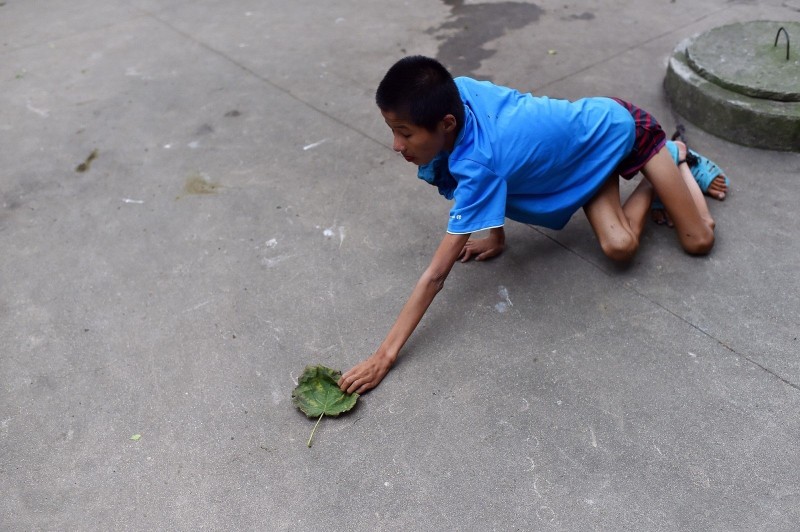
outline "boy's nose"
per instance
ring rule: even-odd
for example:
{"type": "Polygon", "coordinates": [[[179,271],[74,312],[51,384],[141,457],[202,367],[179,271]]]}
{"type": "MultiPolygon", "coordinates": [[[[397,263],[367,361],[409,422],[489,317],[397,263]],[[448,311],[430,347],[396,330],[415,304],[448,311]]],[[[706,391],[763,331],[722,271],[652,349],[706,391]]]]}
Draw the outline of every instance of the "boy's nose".
{"type": "Polygon", "coordinates": [[[404,148],[404,146],[396,136],[393,140],[393,150],[397,152],[402,152],[404,148]]]}

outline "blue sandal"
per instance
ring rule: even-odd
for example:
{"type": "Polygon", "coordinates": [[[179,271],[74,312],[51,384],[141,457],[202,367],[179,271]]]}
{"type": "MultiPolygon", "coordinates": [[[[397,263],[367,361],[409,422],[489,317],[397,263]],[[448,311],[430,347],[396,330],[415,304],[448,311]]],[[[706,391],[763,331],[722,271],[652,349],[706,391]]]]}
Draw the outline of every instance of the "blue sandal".
{"type": "Polygon", "coordinates": [[[692,174],[703,192],[707,193],[709,186],[716,177],[723,175],[726,187],[730,188],[730,181],[724,174],[722,170],[717,164],[705,157],[689,149],[687,159],[692,174]],[[693,158],[696,162],[693,164],[691,160],[693,158]]]}
{"type": "Polygon", "coordinates": [[[674,142],[670,140],[665,143],[677,166],[686,161],[694,178],[703,193],[707,193],[709,186],[716,177],[723,175],[727,187],[730,187],[730,181],[723,173],[722,169],[715,163],[709,159],[692,150],[687,148],[687,155],[684,161],[679,160],[678,149],[674,142]]]}
{"type": "MultiPolygon", "coordinates": [[[[666,146],[677,167],[685,161],[689,166],[690,170],[701,191],[706,195],[710,185],[716,177],[723,174],[721,168],[714,162],[687,147],[687,154],[685,160],[680,160],[678,147],[673,140],[679,135],[676,133],[672,140],[666,141],[666,146]]],[[[651,204],[651,210],[664,210],[664,204],[655,196],[651,204]]],[[[727,187],[731,185],[727,176],[723,176],[727,187]]]]}

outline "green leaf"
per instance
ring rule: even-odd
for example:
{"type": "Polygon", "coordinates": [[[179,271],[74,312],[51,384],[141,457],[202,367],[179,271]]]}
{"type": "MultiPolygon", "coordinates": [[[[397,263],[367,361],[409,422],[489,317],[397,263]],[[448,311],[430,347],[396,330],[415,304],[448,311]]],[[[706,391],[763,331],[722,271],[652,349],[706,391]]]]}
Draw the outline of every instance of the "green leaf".
{"type": "Polygon", "coordinates": [[[342,391],[337,384],[342,372],[319,365],[315,366],[307,366],[298,380],[298,384],[292,392],[292,403],[310,418],[318,418],[307,444],[309,448],[316,428],[324,415],[335,417],[354,408],[360,394],[348,394],[342,391]]]}
{"type": "Polygon", "coordinates": [[[137,441],[139,441],[141,437],[141,434],[135,434],[130,437],[130,440],[137,441]]]}

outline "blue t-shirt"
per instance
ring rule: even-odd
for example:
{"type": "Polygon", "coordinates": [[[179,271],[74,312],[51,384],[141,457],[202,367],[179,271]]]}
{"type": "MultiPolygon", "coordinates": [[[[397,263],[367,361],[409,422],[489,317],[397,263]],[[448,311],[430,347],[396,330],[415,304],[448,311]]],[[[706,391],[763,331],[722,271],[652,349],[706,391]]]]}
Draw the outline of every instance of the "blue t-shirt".
{"type": "Polygon", "coordinates": [[[455,80],[465,105],[465,120],[451,154],[443,153],[429,164],[419,168],[419,177],[438,186],[442,194],[454,200],[447,231],[454,234],[463,234],[503,225],[505,217],[521,222],[560,230],[575,212],[589,200],[632,149],[635,135],[633,118],[625,108],[610,98],[588,98],[573,102],[523,94],[515,90],[460,76],[455,80]]]}

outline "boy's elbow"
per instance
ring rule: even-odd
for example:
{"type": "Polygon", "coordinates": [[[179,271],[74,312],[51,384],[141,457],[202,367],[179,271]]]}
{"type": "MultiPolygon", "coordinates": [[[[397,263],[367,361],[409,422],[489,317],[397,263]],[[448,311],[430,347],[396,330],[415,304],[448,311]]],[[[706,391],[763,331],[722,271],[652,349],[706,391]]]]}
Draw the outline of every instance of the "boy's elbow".
{"type": "Polygon", "coordinates": [[[424,273],[421,280],[426,286],[431,288],[436,294],[443,289],[446,278],[447,278],[448,272],[443,270],[439,270],[435,268],[428,268],[424,273]]]}

